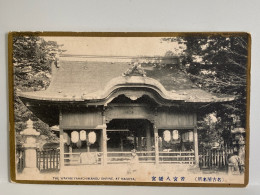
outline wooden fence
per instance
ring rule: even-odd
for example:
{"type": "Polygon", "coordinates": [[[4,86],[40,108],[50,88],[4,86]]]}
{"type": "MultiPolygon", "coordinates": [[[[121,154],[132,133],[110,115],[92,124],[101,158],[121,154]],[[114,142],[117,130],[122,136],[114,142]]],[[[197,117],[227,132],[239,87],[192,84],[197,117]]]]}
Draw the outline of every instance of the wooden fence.
{"type": "MultiPolygon", "coordinates": [[[[228,170],[228,159],[230,154],[234,154],[232,150],[218,150],[204,150],[200,153],[199,158],[199,165],[201,169],[209,169],[228,170]]],[[[58,171],[60,168],[60,151],[56,149],[51,150],[37,151],[37,165],[38,169],[42,172],[47,171],[58,171]]],[[[182,154],[175,152],[160,152],[159,159],[161,163],[183,163],[194,164],[194,154],[186,152],[182,154]]],[[[131,158],[131,152],[124,152],[122,155],[122,152],[108,152],[108,163],[110,164],[126,162],[127,164],[131,158]]],[[[24,150],[18,149],[16,152],[16,157],[17,173],[22,172],[25,165],[25,155],[24,150]]],[[[150,152],[137,152],[140,162],[146,163],[155,161],[155,156],[154,151],[150,152]]],[[[98,163],[96,164],[101,164],[102,155],[100,155],[98,159],[98,163]]],[[[71,165],[71,162],[66,162],[70,165],[71,165]]],[[[67,160],[65,156],[65,161],[67,160]]]]}
{"type": "Polygon", "coordinates": [[[37,151],[37,165],[38,169],[42,172],[47,171],[58,171],[60,168],[60,151],[56,149],[51,149],[53,150],[49,150],[37,151]]]}
{"type": "MultiPolygon", "coordinates": [[[[133,157],[132,154],[132,152],[107,152],[107,156],[108,164],[118,164],[129,163],[133,157]]],[[[136,152],[136,154],[138,157],[139,164],[140,163],[154,163],[155,161],[155,152],[153,151],[140,151],[136,152]]]]}
{"type": "MultiPolygon", "coordinates": [[[[64,153],[64,161],[66,166],[71,165],[97,164],[102,164],[103,158],[103,153],[101,152],[84,152],[80,153],[64,153]]],[[[164,164],[194,164],[195,162],[195,157],[194,152],[190,151],[180,152],[161,152],[163,151],[159,152],[159,163],[164,164]]],[[[133,159],[132,152],[107,152],[107,163],[110,164],[127,164],[133,159]]],[[[135,153],[138,157],[138,162],[141,163],[155,163],[155,151],[139,151],[135,153]]]]}
{"type": "Polygon", "coordinates": [[[195,155],[193,151],[183,151],[179,152],[159,152],[159,162],[162,163],[182,164],[195,164],[195,155]]]}
{"type": "Polygon", "coordinates": [[[79,152],[75,153],[69,152],[71,153],[64,153],[64,164],[65,166],[74,165],[83,165],[98,164],[102,164],[102,157],[103,153],[101,152],[79,152]]]}
{"type": "Polygon", "coordinates": [[[229,149],[230,150],[219,150],[213,149],[211,150],[203,150],[203,151],[199,156],[199,165],[201,169],[211,169],[226,170],[227,172],[228,166],[228,159],[231,153],[232,155],[233,151],[229,149]]]}

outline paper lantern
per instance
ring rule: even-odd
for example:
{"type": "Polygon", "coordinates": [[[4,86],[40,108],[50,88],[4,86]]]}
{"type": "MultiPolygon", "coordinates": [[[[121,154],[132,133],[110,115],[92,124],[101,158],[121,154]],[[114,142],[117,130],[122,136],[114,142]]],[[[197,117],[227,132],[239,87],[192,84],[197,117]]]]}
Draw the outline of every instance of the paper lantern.
{"type": "Polygon", "coordinates": [[[70,138],[68,134],[69,133],[64,132],[66,133],[63,133],[63,137],[64,143],[67,143],[65,144],[70,145],[70,138]]]}
{"type": "Polygon", "coordinates": [[[80,133],[80,139],[81,141],[85,141],[86,139],[86,131],[85,130],[81,130],[80,133]]]}
{"type": "Polygon", "coordinates": [[[96,141],[96,133],[93,131],[89,133],[88,136],[88,141],[90,144],[94,144],[96,141]]]}
{"type": "Polygon", "coordinates": [[[194,132],[190,131],[188,133],[188,138],[189,142],[193,142],[193,133],[194,132]]]}
{"type": "Polygon", "coordinates": [[[178,130],[173,130],[172,133],[173,135],[172,136],[173,140],[178,140],[179,138],[179,134],[178,130]]]}
{"type": "Polygon", "coordinates": [[[171,139],[171,132],[169,130],[165,130],[163,133],[163,135],[164,141],[169,142],[171,139]]]}
{"type": "Polygon", "coordinates": [[[79,133],[77,131],[73,131],[71,134],[71,140],[73,143],[77,143],[79,139],[79,133]]]}

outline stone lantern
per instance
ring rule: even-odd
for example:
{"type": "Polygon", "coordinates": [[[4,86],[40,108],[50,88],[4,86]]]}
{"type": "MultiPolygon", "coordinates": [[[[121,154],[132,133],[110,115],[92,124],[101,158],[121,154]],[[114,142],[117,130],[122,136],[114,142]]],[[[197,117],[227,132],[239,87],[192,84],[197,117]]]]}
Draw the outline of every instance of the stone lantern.
{"type": "Polygon", "coordinates": [[[33,127],[33,121],[29,119],[27,122],[27,128],[20,133],[22,135],[25,137],[25,142],[23,145],[23,146],[25,153],[25,166],[23,172],[23,173],[27,173],[32,174],[39,173],[39,171],[37,167],[37,153],[36,149],[37,149],[36,137],[40,135],[40,133],[36,131],[33,127]]]}
{"type": "Polygon", "coordinates": [[[237,153],[240,158],[240,161],[241,165],[244,165],[245,157],[245,129],[239,125],[238,125],[232,130],[231,131],[233,139],[234,150],[235,148],[237,153]]]}
{"type": "Polygon", "coordinates": [[[231,129],[232,139],[233,137],[233,142],[232,142],[235,148],[236,148],[236,152],[240,152],[238,151],[242,148],[240,147],[244,147],[245,143],[245,130],[242,126],[241,128],[241,122],[239,118],[236,122],[236,125],[234,129],[231,129]]]}
{"type": "Polygon", "coordinates": [[[237,119],[235,128],[231,129],[232,139],[233,140],[232,142],[234,149],[234,155],[230,157],[229,162],[232,162],[230,163],[229,164],[229,171],[233,172],[235,171],[231,169],[236,169],[236,171],[239,175],[240,174],[244,172],[245,154],[245,130],[242,126],[241,128],[241,123],[240,119],[237,119]]]}

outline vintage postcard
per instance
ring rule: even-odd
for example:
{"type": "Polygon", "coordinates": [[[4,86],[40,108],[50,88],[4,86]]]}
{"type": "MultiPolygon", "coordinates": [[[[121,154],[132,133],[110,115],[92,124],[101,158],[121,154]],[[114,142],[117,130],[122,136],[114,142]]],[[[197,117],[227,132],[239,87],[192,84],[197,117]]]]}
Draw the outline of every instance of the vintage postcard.
{"type": "Polygon", "coordinates": [[[90,33],[56,32],[11,32],[9,36],[9,95],[10,101],[10,161],[11,181],[19,183],[89,184],[126,185],[198,186],[223,186],[244,187],[248,184],[249,164],[249,109],[251,36],[247,33],[90,33]]]}

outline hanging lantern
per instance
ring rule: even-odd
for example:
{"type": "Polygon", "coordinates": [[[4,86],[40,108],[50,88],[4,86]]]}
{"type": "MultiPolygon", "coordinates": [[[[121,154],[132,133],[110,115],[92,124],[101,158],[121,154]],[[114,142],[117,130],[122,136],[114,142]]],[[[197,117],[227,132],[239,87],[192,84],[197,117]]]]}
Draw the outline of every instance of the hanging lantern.
{"type": "Polygon", "coordinates": [[[79,139],[79,133],[77,131],[73,131],[71,134],[71,140],[73,143],[77,143],[79,139]]]}
{"type": "Polygon", "coordinates": [[[81,141],[85,141],[86,139],[86,131],[85,130],[81,130],[80,133],[80,139],[81,141]]]}
{"type": "Polygon", "coordinates": [[[76,144],[78,148],[81,148],[82,144],[82,142],[79,138],[77,143],[78,144],[76,144]]]}
{"type": "Polygon", "coordinates": [[[193,142],[193,133],[194,132],[190,131],[188,133],[188,138],[189,142],[193,142]]]}
{"type": "Polygon", "coordinates": [[[88,141],[90,144],[94,144],[96,141],[96,133],[93,131],[89,133],[88,136],[88,141]]]}
{"type": "Polygon", "coordinates": [[[163,135],[164,141],[169,142],[171,139],[171,132],[169,130],[165,130],[163,133],[163,135]]]}
{"type": "Polygon", "coordinates": [[[63,137],[64,143],[67,143],[65,144],[70,145],[70,138],[68,134],[69,133],[64,132],[66,133],[63,133],[63,137]]]}
{"type": "Polygon", "coordinates": [[[174,139],[175,141],[179,139],[179,134],[178,130],[173,130],[172,132],[173,136],[172,134],[173,141],[174,139]]]}

